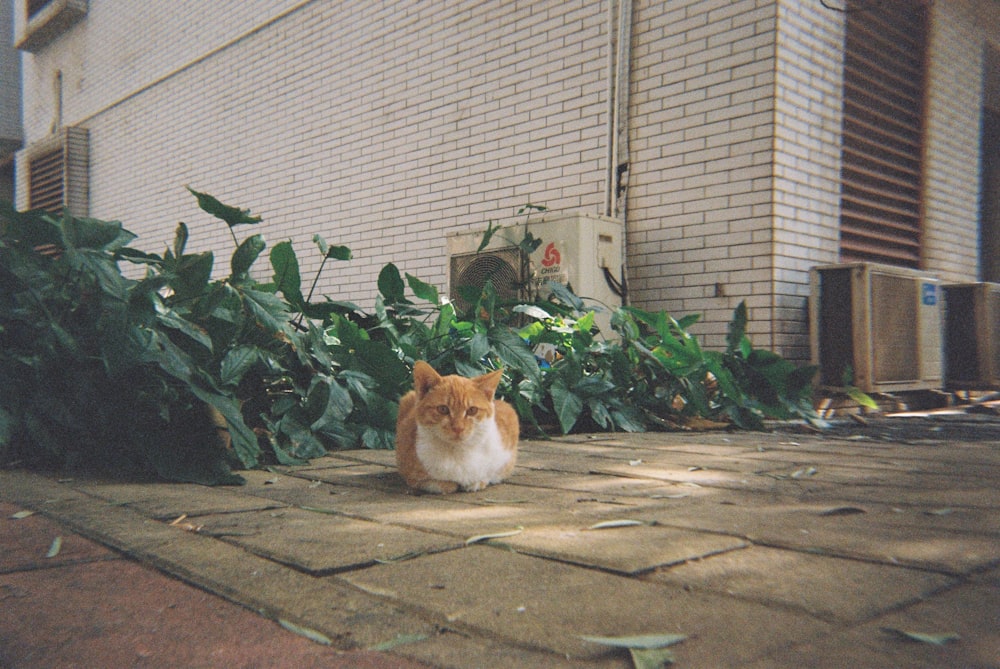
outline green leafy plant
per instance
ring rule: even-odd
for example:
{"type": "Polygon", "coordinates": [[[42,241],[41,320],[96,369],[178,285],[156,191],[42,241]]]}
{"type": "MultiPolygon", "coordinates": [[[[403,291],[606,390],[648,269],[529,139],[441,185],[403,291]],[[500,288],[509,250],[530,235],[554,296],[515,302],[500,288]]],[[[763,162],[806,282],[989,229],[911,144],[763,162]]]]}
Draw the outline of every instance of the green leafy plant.
{"type": "Polygon", "coordinates": [[[199,369],[192,357],[174,342],[182,338],[205,348],[211,343],[205,333],[179,318],[158,296],[165,279],[151,275],[138,282],[122,277],[116,262],[134,236],[117,223],[34,212],[18,213],[7,207],[0,214],[0,375],[0,452],[4,461],[17,460],[47,465],[153,470],[168,478],[213,483],[238,482],[229,466],[256,460],[256,438],[241,421],[238,403],[199,369]],[[226,424],[240,458],[235,457],[216,429],[226,424]]]}
{"type": "MultiPolygon", "coordinates": [[[[636,431],[687,426],[698,417],[744,428],[761,428],[765,418],[803,418],[818,423],[810,401],[812,368],[799,368],[771,352],[753,348],[747,335],[746,305],[735,309],[725,351],[704,350],[688,330],[697,320],[623,306],[613,313],[610,334],[597,331],[594,313],[563,284],[535,287],[533,300],[503,301],[491,281],[462,293],[461,308],[433,286],[389,263],[380,271],[372,314],[347,301],[312,298],[326,262],[351,260],[350,249],[313,237],[322,262],[305,295],[298,257],[289,241],[278,242],[268,253],[271,277],[263,282],[253,268],[268,248],[260,233],[238,240],[236,227],[259,224],[262,218],[189,188],[203,210],[227,225],[234,243],[226,276],[217,279],[213,252],[188,252],[189,229],[180,222],[171,245],[160,256],[129,247],[135,236],[117,223],[4,208],[0,214],[0,407],[0,462],[20,461],[59,466],[101,466],[154,472],[166,478],[212,483],[239,483],[233,468],[302,463],[336,448],[392,448],[398,399],[409,389],[413,362],[426,359],[441,372],[471,376],[502,367],[506,371],[499,393],[515,406],[526,428],[539,431],[610,430],[636,431]],[[118,265],[125,261],[144,268],[142,279],[126,279],[118,265]]],[[[526,229],[518,245],[527,257],[541,242],[526,229]]],[[[491,224],[484,235],[481,250],[500,229],[491,224]]],[[[522,214],[543,209],[529,204],[522,214]]]]}

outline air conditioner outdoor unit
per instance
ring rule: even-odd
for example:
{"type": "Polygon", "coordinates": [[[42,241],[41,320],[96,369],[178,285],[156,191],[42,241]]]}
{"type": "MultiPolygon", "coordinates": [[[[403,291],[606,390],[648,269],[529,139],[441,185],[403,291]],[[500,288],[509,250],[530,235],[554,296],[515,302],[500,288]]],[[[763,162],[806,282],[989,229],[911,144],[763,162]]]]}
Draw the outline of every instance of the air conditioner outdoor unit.
{"type": "Polygon", "coordinates": [[[868,263],[852,263],[814,267],[811,271],[810,334],[813,363],[819,366],[821,385],[836,387],[851,384],[868,393],[918,390],[942,387],[943,377],[942,326],[939,279],[932,274],[904,268],[868,263]]]}
{"type": "Polygon", "coordinates": [[[1000,283],[969,283],[943,286],[945,307],[944,347],[945,351],[945,377],[948,387],[969,389],[988,388],[1000,388],[1000,283]]]}
{"type": "Polygon", "coordinates": [[[460,286],[481,288],[489,278],[501,298],[507,300],[545,300],[551,292],[545,290],[546,281],[551,280],[566,285],[596,312],[595,322],[603,335],[613,336],[610,326],[611,313],[622,301],[610,284],[621,277],[622,259],[622,223],[616,219],[589,214],[548,212],[530,218],[527,223],[503,228],[494,233],[487,247],[477,253],[483,238],[483,231],[457,234],[448,238],[449,270],[449,291],[452,299],[462,305],[460,286]],[[542,242],[534,252],[526,255],[518,246],[528,232],[542,242]]]}

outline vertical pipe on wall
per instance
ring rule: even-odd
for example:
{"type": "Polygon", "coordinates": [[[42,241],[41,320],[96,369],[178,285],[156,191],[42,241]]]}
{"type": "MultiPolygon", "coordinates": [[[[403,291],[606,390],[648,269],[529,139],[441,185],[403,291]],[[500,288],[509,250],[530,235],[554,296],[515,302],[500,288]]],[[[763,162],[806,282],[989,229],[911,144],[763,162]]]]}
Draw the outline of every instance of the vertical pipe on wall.
{"type": "Polygon", "coordinates": [[[631,32],[632,0],[608,0],[608,111],[607,134],[607,161],[605,181],[604,215],[617,218],[622,222],[622,269],[623,303],[628,305],[627,282],[627,197],[626,188],[629,166],[629,96],[631,53],[631,32]]]}
{"type": "Polygon", "coordinates": [[[607,29],[607,80],[608,86],[606,148],[606,167],[604,201],[602,214],[606,216],[612,216],[614,211],[615,171],[616,156],[615,152],[617,96],[615,60],[616,52],[615,41],[616,37],[615,20],[615,0],[608,0],[607,29]]]}
{"type": "Polygon", "coordinates": [[[630,167],[629,134],[630,130],[630,99],[632,18],[633,0],[619,0],[617,54],[615,85],[616,90],[615,151],[613,214],[622,221],[622,266],[621,271],[622,301],[625,306],[629,304],[628,282],[627,225],[627,189],[630,167]]]}

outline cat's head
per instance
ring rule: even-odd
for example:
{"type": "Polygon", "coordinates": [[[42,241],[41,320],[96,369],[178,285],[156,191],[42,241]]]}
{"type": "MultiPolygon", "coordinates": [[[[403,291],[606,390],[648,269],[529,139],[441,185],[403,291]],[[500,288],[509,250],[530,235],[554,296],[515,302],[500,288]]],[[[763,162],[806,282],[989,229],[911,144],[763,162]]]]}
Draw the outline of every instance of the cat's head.
{"type": "Polygon", "coordinates": [[[455,375],[442,376],[426,362],[418,361],[414,367],[414,384],[417,397],[417,422],[426,428],[430,428],[449,440],[460,441],[474,433],[484,421],[492,420],[495,411],[494,395],[502,376],[502,370],[497,370],[471,379],[455,375]]]}

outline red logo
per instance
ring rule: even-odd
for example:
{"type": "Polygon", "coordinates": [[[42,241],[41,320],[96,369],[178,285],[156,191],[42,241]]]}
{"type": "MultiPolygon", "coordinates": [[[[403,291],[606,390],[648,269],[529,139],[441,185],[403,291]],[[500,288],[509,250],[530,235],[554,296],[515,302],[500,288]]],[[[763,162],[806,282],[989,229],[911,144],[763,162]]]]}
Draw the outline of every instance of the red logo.
{"type": "Polygon", "coordinates": [[[560,264],[561,258],[559,251],[555,247],[554,241],[546,246],[541,264],[546,267],[549,267],[560,264]]]}

